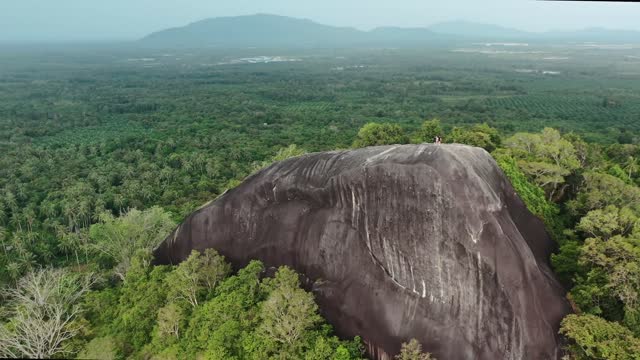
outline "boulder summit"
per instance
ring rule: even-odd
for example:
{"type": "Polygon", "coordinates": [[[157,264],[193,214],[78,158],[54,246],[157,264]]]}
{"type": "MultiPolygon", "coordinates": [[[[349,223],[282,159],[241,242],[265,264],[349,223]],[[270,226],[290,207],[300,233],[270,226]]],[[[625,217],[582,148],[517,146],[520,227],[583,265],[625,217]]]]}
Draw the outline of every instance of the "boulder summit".
{"type": "Polygon", "coordinates": [[[548,258],[554,246],[541,221],[528,211],[493,158],[483,149],[462,145],[422,145],[383,146],[309,154],[278,162],[246,179],[243,183],[189,216],[154,253],[159,263],[179,263],[194,249],[215,248],[237,266],[243,266],[253,259],[259,259],[269,266],[287,265],[305,274],[323,314],[335,327],[338,334],[346,337],[361,336],[374,359],[389,359],[399,351],[401,343],[416,338],[439,359],[550,359],[559,357],[560,347],[557,333],[561,319],[569,310],[561,287],[550,269],[548,258]]]}

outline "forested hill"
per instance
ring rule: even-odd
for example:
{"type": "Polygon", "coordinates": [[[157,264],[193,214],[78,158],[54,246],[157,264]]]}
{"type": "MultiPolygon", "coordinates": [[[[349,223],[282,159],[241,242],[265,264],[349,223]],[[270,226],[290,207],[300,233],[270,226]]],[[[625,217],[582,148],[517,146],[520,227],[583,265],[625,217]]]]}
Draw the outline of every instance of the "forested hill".
{"type": "Polygon", "coordinates": [[[364,33],[352,28],[339,28],[318,24],[308,20],[296,19],[280,16],[259,14],[252,16],[228,17],[202,20],[183,27],[170,29],[154,33],[146,37],[142,41],[147,44],[175,46],[175,45],[190,46],[251,46],[308,45],[327,44],[333,41],[360,41],[363,37],[364,33]]]}
{"type": "Polygon", "coordinates": [[[367,32],[348,27],[336,27],[319,24],[310,20],[263,14],[257,15],[206,19],[181,27],[169,29],[153,33],[141,40],[143,44],[156,46],[179,47],[198,47],[202,46],[229,47],[260,47],[341,46],[385,44],[390,45],[400,42],[432,42],[447,37],[442,35],[438,35],[426,29],[379,28],[371,32],[367,32]]]}
{"type": "Polygon", "coordinates": [[[155,47],[206,47],[237,48],[254,47],[263,48],[286,47],[306,47],[397,46],[416,46],[430,44],[439,44],[444,45],[472,40],[483,41],[505,41],[512,40],[541,42],[552,41],[569,41],[636,42],[640,37],[640,33],[633,31],[619,31],[595,28],[577,31],[534,33],[492,25],[480,24],[460,21],[437,24],[427,27],[412,28],[390,27],[380,27],[367,32],[349,27],[337,27],[319,24],[310,20],[264,14],[246,16],[210,18],[179,27],[162,30],[151,34],[140,40],[141,45],[155,47]]]}
{"type": "Polygon", "coordinates": [[[622,43],[636,43],[640,42],[640,32],[628,30],[616,30],[601,28],[590,28],[568,31],[561,31],[557,30],[542,32],[529,32],[511,28],[488,24],[484,24],[462,21],[451,21],[432,25],[428,29],[436,34],[468,39],[502,41],[552,42],[564,41],[571,42],[599,42],[622,43]]]}

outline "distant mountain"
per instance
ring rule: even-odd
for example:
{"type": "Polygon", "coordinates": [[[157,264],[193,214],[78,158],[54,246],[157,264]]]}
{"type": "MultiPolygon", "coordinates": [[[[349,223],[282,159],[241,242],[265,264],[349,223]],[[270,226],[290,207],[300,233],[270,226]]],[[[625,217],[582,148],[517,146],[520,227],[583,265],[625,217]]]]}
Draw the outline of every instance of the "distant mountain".
{"type": "Polygon", "coordinates": [[[363,46],[415,46],[433,44],[452,44],[470,41],[567,41],[592,42],[640,42],[640,32],[608,30],[595,28],[570,32],[559,32],[533,33],[494,25],[482,24],[460,21],[440,23],[424,28],[381,27],[370,31],[362,31],[354,28],[323,25],[306,19],[299,19],[274,15],[259,14],[246,16],[213,18],[200,21],[181,27],[168,29],[153,33],[140,40],[141,45],[156,47],[206,47],[237,48],[256,47],[260,48],[277,47],[340,47],[363,46]]]}
{"type": "Polygon", "coordinates": [[[389,27],[380,27],[366,33],[370,39],[370,41],[380,41],[384,42],[388,41],[411,42],[419,42],[429,40],[443,39],[443,37],[433,32],[426,28],[411,28],[389,27]]]}
{"type": "Polygon", "coordinates": [[[570,39],[575,41],[594,42],[611,42],[618,43],[622,42],[627,43],[640,43],[640,32],[628,30],[615,30],[600,28],[589,28],[584,30],[572,31],[555,31],[546,33],[547,36],[559,38],[570,39]]]}
{"type": "Polygon", "coordinates": [[[490,40],[494,41],[499,40],[524,41],[564,41],[589,42],[640,43],[640,32],[627,30],[613,30],[601,28],[591,28],[573,31],[528,32],[496,25],[484,24],[462,21],[442,22],[427,28],[434,33],[453,36],[460,38],[479,40],[490,40]]]}
{"type": "Polygon", "coordinates": [[[273,15],[259,14],[250,16],[226,17],[208,19],[196,22],[183,27],[169,29],[157,32],[146,37],[141,41],[149,45],[191,47],[209,46],[222,47],[263,47],[296,45],[297,46],[314,46],[335,43],[346,43],[361,40],[365,33],[352,28],[333,27],[319,24],[309,20],[292,18],[273,15]]]}
{"type": "Polygon", "coordinates": [[[451,35],[468,38],[497,39],[525,39],[535,37],[535,34],[515,29],[503,27],[495,25],[475,23],[463,21],[453,21],[435,24],[427,28],[434,33],[451,35]]]}
{"type": "Polygon", "coordinates": [[[408,29],[400,28],[380,28],[367,32],[347,27],[336,27],[319,24],[310,20],[263,14],[246,16],[213,18],[193,23],[183,27],[173,28],[153,33],[142,39],[141,42],[146,45],[168,47],[264,47],[297,46],[307,47],[320,46],[386,45],[393,45],[399,43],[416,43],[442,40],[443,36],[434,33],[425,28],[408,29]]]}

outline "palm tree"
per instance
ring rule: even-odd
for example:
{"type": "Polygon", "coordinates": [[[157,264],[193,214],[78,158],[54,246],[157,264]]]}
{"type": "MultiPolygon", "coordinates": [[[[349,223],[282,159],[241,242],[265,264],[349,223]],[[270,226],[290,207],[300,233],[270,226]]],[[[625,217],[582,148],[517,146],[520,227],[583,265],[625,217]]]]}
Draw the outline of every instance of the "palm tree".
{"type": "Polygon", "coordinates": [[[37,219],[37,217],[35,209],[31,206],[28,206],[23,212],[23,216],[27,225],[27,229],[29,233],[33,233],[33,225],[34,223],[37,219]]]}
{"type": "Polygon", "coordinates": [[[34,254],[30,251],[25,251],[19,259],[19,264],[23,272],[25,272],[34,268],[38,263],[35,254],[34,254]]]}
{"type": "Polygon", "coordinates": [[[625,169],[628,173],[628,176],[631,181],[632,178],[632,174],[633,174],[637,173],[639,169],[639,165],[636,157],[630,155],[625,163],[624,171],[625,169]]]}
{"type": "Polygon", "coordinates": [[[22,231],[22,214],[17,212],[12,212],[12,214],[11,218],[9,222],[11,226],[15,229],[18,229],[18,231],[22,231]]]}
{"type": "Polygon", "coordinates": [[[78,247],[80,246],[78,239],[75,233],[64,233],[59,235],[59,244],[58,246],[60,250],[64,252],[68,261],[68,254],[72,252],[74,253],[77,265],[79,265],[78,247]]]}
{"type": "Polygon", "coordinates": [[[67,224],[71,229],[75,227],[77,224],[77,211],[74,206],[74,204],[70,204],[69,202],[65,202],[64,204],[63,202],[63,213],[66,218],[67,224]]]}
{"type": "Polygon", "coordinates": [[[16,280],[20,277],[22,273],[20,265],[16,262],[15,261],[8,263],[6,267],[6,271],[8,274],[11,280],[15,281],[16,280]]]}
{"type": "Polygon", "coordinates": [[[3,227],[0,226],[0,242],[2,246],[3,251],[5,254],[5,256],[7,252],[5,242],[7,234],[7,230],[3,227]]]}
{"type": "Polygon", "coordinates": [[[17,190],[16,194],[19,199],[24,201],[25,200],[26,200],[28,196],[28,192],[26,187],[27,186],[22,183],[19,183],[17,186],[17,190]]]}
{"type": "Polygon", "coordinates": [[[7,215],[5,210],[1,204],[0,205],[0,224],[5,224],[7,215]]]}
{"type": "Polygon", "coordinates": [[[16,211],[18,206],[16,197],[15,196],[11,191],[7,191],[5,194],[5,201],[7,205],[12,212],[14,212],[16,211]]]}
{"type": "Polygon", "coordinates": [[[42,215],[46,216],[48,218],[53,218],[57,216],[58,215],[58,211],[57,206],[55,203],[51,201],[46,200],[41,203],[40,207],[40,211],[42,215]]]}
{"type": "Polygon", "coordinates": [[[81,228],[85,228],[89,226],[92,213],[92,205],[91,203],[92,199],[88,198],[84,198],[79,201],[78,206],[78,215],[81,222],[81,228]]]}
{"type": "Polygon", "coordinates": [[[118,193],[114,195],[114,205],[116,205],[120,211],[121,210],[126,206],[127,202],[125,198],[122,194],[118,193]]]}

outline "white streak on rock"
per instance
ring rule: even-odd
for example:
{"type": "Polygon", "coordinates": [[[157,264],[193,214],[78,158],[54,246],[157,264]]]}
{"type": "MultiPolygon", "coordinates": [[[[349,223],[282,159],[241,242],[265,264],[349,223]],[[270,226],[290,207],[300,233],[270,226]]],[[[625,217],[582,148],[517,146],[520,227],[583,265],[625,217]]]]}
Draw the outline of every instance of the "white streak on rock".
{"type": "Polygon", "coordinates": [[[380,153],[366,159],[365,164],[369,164],[375,160],[382,158],[387,154],[393,151],[397,148],[399,148],[396,146],[394,146],[380,153]]]}
{"type": "Polygon", "coordinates": [[[357,222],[356,216],[357,212],[358,205],[357,204],[356,197],[354,189],[351,189],[352,197],[352,217],[354,224],[354,226],[357,222]]]}
{"type": "Polygon", "coordinates": [[[409,264],[410,273],[411,277],[412,288],[413,292],[418,293],[416,292],[414,276],[413,272],[413,268],[411,264],[409,264]]]}
{"type": "Polygon", "coordinates": [[[479,301],[477,309],[478,309],[477,314],[477,332],[480,333],[483,325],[483,316],[482,318],[483,310],[483,291],[482,268],[481,254],[478,250],[477,255],[478,282],[479,287],[478,292],[478,297],[479,301]]]}

